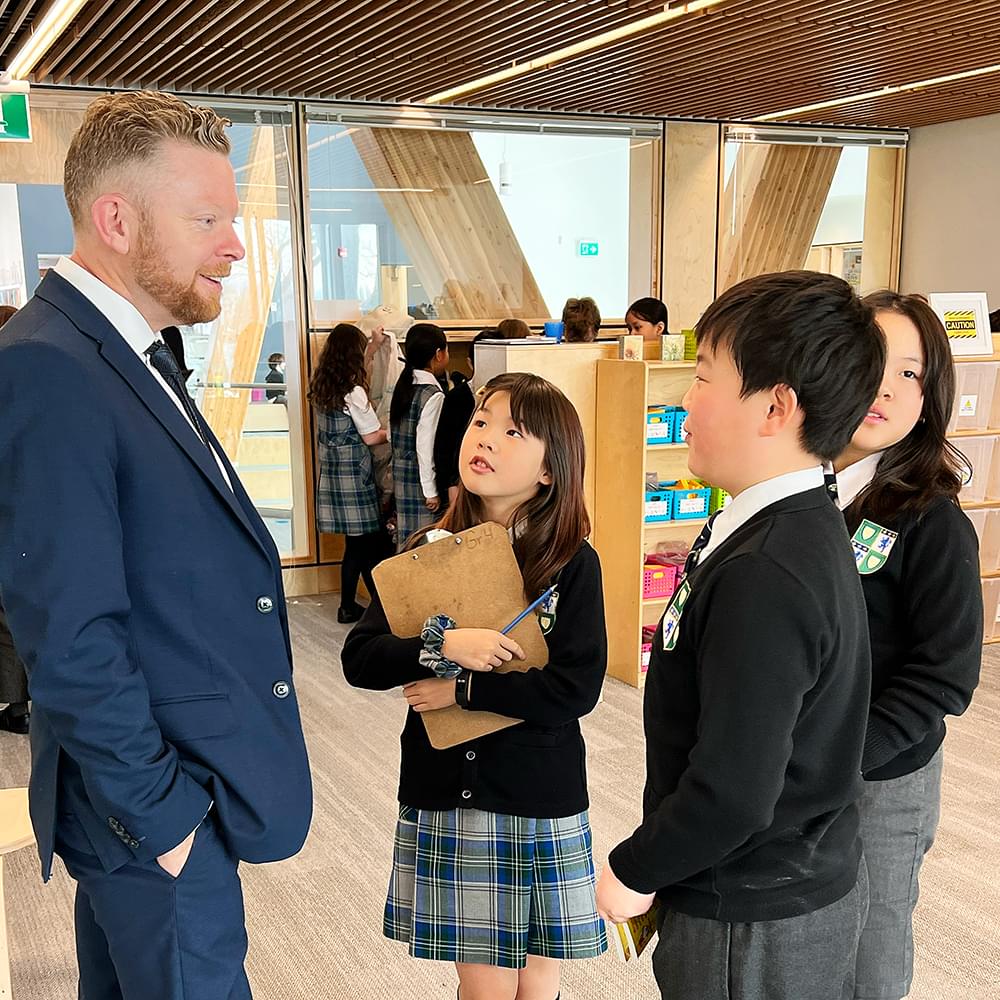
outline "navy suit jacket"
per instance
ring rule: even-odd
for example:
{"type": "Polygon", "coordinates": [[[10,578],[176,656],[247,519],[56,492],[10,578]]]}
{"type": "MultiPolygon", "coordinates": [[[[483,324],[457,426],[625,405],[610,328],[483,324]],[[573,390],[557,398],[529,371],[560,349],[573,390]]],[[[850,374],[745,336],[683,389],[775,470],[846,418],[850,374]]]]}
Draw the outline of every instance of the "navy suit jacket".
{"type": "Polygon", "coordinates": [[[149,861],[180,843],[213,807],[221,831],[238,857],[254,863],[285,858],[301,848],[311,819],[311,781],[291,674],[291,652],[278,552],[228,461],[231,491],[214,460],[163,387],[99,310],[58,274],[50,273],[0,338],[0,593],[17,649],[26,663],[32,706],[30,810],[46,879],[56,840],[90,848],[108,872],[130,861],[149,861]]]}

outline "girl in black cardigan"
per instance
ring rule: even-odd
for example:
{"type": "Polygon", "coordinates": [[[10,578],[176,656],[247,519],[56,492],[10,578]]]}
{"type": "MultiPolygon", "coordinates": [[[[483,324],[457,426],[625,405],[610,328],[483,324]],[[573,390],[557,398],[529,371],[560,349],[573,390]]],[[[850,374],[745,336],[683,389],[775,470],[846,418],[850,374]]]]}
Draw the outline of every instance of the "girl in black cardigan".
{"type": "Polygon", "coordinates": [[[526,606],[555,583],[556,591],[538,610],[550,657],[545,669],[499,673],[492,669],[524,653],[513,639],[490,629],[458,628],[443,609],[426,622],[421,638],[393,637],[377,596],[347,640],[342,655],[345,676],[354,686],[382,690],[401,686],[410,708],[401,739],[400,811],[383,930],[386,936],[407,943],[412,956],[456,962],[462,1000],[550,1000],[559,993],[560,959],[591,958],[606,950],[604,930],[596,909],[584,747],[579,722],[597,703],[606,667],[607,647],[599,560],[586,540],[590,527],[583,496],[584,445],[581,426],[574,407],[559,390],[534,374],[506,374],[489,381],[461,443],[458,494],[437,526],[453,533],[490,520],[508,528],[523,577],[526,606]],[[526,720],[518,725],[444,751],[432,748],[419,713],[454,705],[526,720]]]}
{"type": "Polygon", "coordinates": [[[887,340],[888,360],[880,392],[847,449],[836,462],[838,502],[845,515],[866,598],[872,651],[871,703],[862,764],[866,790],[860,803],[862,839],[870,877],[870,911],[858,950],[855,996],[859,1000],[898,1000],[908,994],[912,977],[912,912],[917,900],[919,867],[933,840],[939,813],[944,716],[964,713],[977,685],[981,660],[982,610],[977,535],[957,501],[968,463],[944,437],[954,404],[955,374],[944,326],[922,297],[881,291],[868,297],[887,340]]]}

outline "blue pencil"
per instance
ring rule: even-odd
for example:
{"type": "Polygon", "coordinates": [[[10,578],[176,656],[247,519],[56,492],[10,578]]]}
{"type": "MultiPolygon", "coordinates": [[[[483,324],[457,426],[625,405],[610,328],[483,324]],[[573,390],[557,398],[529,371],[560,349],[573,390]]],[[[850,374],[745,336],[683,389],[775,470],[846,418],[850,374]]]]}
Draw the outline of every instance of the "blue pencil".
{"type": "Polygon", "coordinates": [[[541,604],[548,599],[555,590],[557,586],[553,585],[515,618],[511,623],[501,630],[501,634],[509,634],[524,618],[541,604]]]}

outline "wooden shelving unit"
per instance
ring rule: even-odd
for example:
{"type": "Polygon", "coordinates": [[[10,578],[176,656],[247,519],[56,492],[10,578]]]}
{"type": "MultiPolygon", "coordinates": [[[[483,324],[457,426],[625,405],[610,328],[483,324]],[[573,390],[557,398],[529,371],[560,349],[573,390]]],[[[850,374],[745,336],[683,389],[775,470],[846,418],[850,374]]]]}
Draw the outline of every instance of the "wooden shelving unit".
{"type": "Polygon", "coordinates": [[[660,542],[677,539],[691,545],[706,521],[702,520],[644,523],[645,473],[656,470],[661,480],[688,478],[686,444],[646,444],[646,406],[660,404],[679,405],[693,380],[694,362],[623,361],[605,358],[597,362],[597,411],[600,415],[595,456],[597,517],[593,540],[602,562],[609,647],[609,675],[641,688],[645,675],[641,668],[641,626],[655,624],[662,615],[668,599],[642,600],[642,558],[660,542]]]}

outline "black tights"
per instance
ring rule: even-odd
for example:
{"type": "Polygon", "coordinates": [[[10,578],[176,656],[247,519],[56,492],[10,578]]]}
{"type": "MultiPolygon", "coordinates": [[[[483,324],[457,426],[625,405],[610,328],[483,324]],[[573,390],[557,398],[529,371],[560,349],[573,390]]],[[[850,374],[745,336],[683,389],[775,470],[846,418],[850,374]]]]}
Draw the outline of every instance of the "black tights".
{"type": "Polygon", "coordinates": [[[390,537],[385,529],[362,535],[347,535],[345,539],[345,549],[342,563],[340,607],[348,610],[356,605],[357,588],[359,577],[363,578],[370,595],[375,595],[375,585],[370,572],[376,565],[393,554],[394,550],[390,537]]]}

